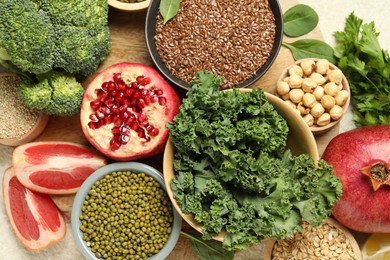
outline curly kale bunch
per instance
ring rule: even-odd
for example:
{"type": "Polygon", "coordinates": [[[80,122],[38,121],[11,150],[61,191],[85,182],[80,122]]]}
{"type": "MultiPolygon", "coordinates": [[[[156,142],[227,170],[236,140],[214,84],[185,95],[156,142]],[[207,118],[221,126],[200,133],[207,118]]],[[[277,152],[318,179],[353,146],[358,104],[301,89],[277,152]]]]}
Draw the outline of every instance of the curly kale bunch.
{"type": "Polygon", "coordinates": [[[221,81],[218,76],[205,72],[199,72],[196,80],[190,83],[191,87],[180,108],[180,112],[167,127],[170,131],[170,137],[176,149],[174,163],[176,178],[170,183],[174,196],[183,212],[194,215],[195,220],[203,225],[203,238],[210,239],[222,230],[226,230],[223,246],[227,249],[245,249],[252,243],[256,243],[264,238],[273,237],[279,239],[290,237],[301,229],[302,219],[315,226],[321,224],[330,213],[333,205],[341,196],[341,182],[332,174],[333,168],[323,160],[316,162],[307,154],[293,155],[287,146],[286,142],[289,129],[286,120],[271,106],[261,88],[242,94],[237,88],[230,91],[218,91],[221,81]]]}
{"type": "MultiPolygon", "coordinates": [[[[106,0],[68,0],[64,1],[46,0],[29,0],[25,1],[9,0],[0,1],[0,65],[20,76],[25,83],[20,93],[24,93],[23,99],[29,107],[38,109],[51,114],[58,115],[68,114],[68,112],[79,110],[72,107],[66,114],[63,109],[47,111],[40,106],[36,107],[36,103],[30,103],[32,99],[40,97],[44,89],[48,89],[48,82],[44,75],[59,72],[64,74],[65,81],[51,81],[51,102],[58,103],[59,108],[69,102],[69,98],[62,100],[59,95],[55,98],[57,92],[52,90],[73,86],[74,81],[83,79],[95,72],[98,67],[106,58],[111,49],[111,41],[108,23],[108,5],[106,0]],[[57,87],[53,88],[54,84],[64,84],[57,87]],[[26,92],[32,97],[26,97],[26,92]],[[30,85],[27,91],[26,85],[30,85]],[[70,85],[68,80],[73,81],[70,85]],[[72,76],[74,80],[70,80],[72,76]],[[36,91],[40,93],[32,93],[36,91]]],[[[71,104],[78,102],[79,107],[81,103],[79,97],[80,87],[68,89],[75,92],[70,95],[75,97],[71,104]]],[[[45,99],[38,102],[45,103],[45,99]]]]}

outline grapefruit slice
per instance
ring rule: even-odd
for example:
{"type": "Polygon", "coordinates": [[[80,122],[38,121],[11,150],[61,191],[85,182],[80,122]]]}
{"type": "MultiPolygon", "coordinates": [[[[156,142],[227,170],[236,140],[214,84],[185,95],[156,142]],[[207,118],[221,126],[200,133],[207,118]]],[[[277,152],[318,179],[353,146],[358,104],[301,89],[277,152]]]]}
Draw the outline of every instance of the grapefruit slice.
{"type": "Polygon", "coordinates": [[[28,188],[35,191],[47,194],[69,194],[76,193],[79,188],[86,178],[96,170],[106,164],[105,158],[90,148],[79,144],[68,142],[34,142],[25,144],[17,147],[13,153],[13,166],[16,176],[23,185],[28,188]]]}
{"type": "Polygon", "coordinates": [[[12,168],[9,168],[5,170],[3,177],[3,196],[5,207],[8,217],[17,237],[24,246],[31,250],[39,250],[47,247],[63,239],[66,233],[66,225],[63,217],[51,199],[48,195],[32,191],[22,185],[16,177],[12,168]]]}

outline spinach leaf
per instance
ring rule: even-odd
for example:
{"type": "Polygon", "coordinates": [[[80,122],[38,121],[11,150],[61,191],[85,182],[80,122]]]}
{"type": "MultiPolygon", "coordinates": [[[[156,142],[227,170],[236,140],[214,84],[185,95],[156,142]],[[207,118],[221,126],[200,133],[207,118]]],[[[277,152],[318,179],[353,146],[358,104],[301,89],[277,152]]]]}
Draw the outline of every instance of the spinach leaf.
{"type": "Polygon", "coordinates": [[[228,251],[222,247],[222,243],[214,240],[209,240],[207,241],[203,240],[201,235],[194,232],[187,233],[182,231],[181,234],[190,239],[191,248],[196,255],[202,260],[228,260],[233,259],[234,255],[234,251],[228,251]]]}
{"type": "Polygon", "coordinates": [[[181,0],[161,0],[159,7],[160,12],[163,18],[163,22],[165,25],[167,21],[171,19],[176,15],[179,10],[181,0]]]}
{"type": "Polygon", "coordinates": [[[334,63],[336,62],[334,55],[334,52],[332,47],[326,43],[322,41],[313,39],[302,39],[291,43],[283,42],[282,45],[290,49],[295,60],[306,58],[323,58],[329,60],[329,62],[334,63]]]}
{"type": "Polygon", "coordinates": [[[296,37],[301,36],[308,33],[314,29],[318,25],[319,18],[317,14],[314,9],[307,5],[302,4],[298,4],[291,8],[286,11],[283,16],[284,30],[284,34],[291,37],[296,37]]]}

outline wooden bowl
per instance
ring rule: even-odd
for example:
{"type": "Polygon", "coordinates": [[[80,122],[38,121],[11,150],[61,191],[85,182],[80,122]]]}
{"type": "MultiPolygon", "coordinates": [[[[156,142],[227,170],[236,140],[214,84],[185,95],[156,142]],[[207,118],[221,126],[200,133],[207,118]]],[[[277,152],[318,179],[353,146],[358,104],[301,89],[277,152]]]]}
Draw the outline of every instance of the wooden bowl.
{"type": "MultiPolygon", "coordinates": [[[[0,140],[0,144],[8,146],[17,146],[22,144],[27,143],[35,139],[42,133],[46,126],[48,122],[49,118],[49,116],[41,112],[35,124],[28,132],[21,136],[13,138],[1,139],[0,140]]],[[[16,76],[14,75],[16,74],[9,72],[2,72],[1,74],[0,72],[0,77],[16,76]]]]}
{"type": "MultiPolygon", "coordinates": [[[[351,245],[353,253],[355,258],[352,259],[356,260],[360,260],[362,259],[362,255],[358,244],[354,237],[349,231],[348,229],[343,226],[334,219],[329,217],[324,222],[340,230],[345,236],[351,245]]],[[[263,257],[262,259],[266,260],[270,260],[272,259],[274,246],[276,242],[276,239],[267,239],[262,242],[264,247],[263,248],[263,257]]],[[[315,257],[319,259],[321,258],[319,257],[315,257]]],[[[319,246],[321,247],[321,243],[319,246]]],[[[347,258],[342,258],[345,259],[347,258]]]]}
{"type": "MultiPolygon", "coordinates": [[[[316,142],[309,128],[302,118],[289,106],[282,100],[272,94],[266,93],[265,94],[268,100],[282,117],[286,119],[290,130],[287,139],[287,145],[295,155],[303,153],[308,153],[316,162],[319,158],[319,156],[316,142]]],[[[184,220],[196,230],[201,233],[203,225],[197,222],[192,214],[184,214],[174,198],[170,183],[175,177],[174,166],[173,166],[175,147],[169,138],[165,148],[163,160],[163,170],[165,185],[166,183],[167,192],[174,206],[184,220]]],[[[224,230],[214,237],[214,239],[222,242],[224,240],[225,232],[224,230]]],[[[241,92],[247,92],[252,91],[252,89],[240,89],[241,92]]]]}
{"type": "MultiPolygon", "coordinates": [[[[342,89],[347,91],[348,92],[348,96],[347,100],[343,106],[342,105],[343,110],[342,115],[338,120],[333,120],[328,124],[324,126],[319,126],[315,124],[312,126],[310,126],[310,130],[311,130],[313,134],[317,135],[322,134],[328,131],[339,123],[344,115],[345,115],[350,103],[350,96],[351,96],[349,84],[347,78],[343,75],[341,83],[342,89]]],[[[289,69],[295,65],[299,65],[304,61],[312,60],[312,61],[316,62],[321,59],[315,58],[307,58],[305,59],[297,60],[296,62],[285,69],[284,69],[279,78],[278,81],[282,81],[287,77],[289,76],[289,69]]],[[[331,63],[330,62],[329,67],[329,68],[333,70],[337,70],[336,69],[341,71],[338,67],[331,63]]],[[[278,95],[281,99],[282,97],[278,95]]]]}
{"type": "Polygon", "coordinates": [[[108,0],[108,5],[120,10],[127,11],[142,11],[147,9],[148,8],[151,1],[152,0],[145,0],[141,2],[133,3],[127,3],[116,0],[108,0]]]}

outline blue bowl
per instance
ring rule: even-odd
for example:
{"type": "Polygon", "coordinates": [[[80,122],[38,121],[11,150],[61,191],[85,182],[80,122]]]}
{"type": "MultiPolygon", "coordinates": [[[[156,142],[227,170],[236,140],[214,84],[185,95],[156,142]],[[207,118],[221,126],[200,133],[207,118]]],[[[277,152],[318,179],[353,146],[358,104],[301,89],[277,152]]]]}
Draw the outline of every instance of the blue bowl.
{"type": "MultiPolygon", "coordinates": [[[[72,208],[71,217],[71,226],[74,239],[81,253],[88,259],[98,259],[93,252],[92,252],[83,239],[83,232],[80,230],[81,222],[79,218],[82,213],[81,209],[83,205],[85,197],[95,182],[101,179],[106,175],[116,171],[128,171],[136,173],[143,173],[154,178],[166,192],[166,187],[161,173],[153,167],[142,163],[134,162],[120,162],[109,164],[97,170],[87,178],[78,191],[75,197],[72,208]]],[[[156,254],[148,258],[151,260],[158,260],[165,259],[171,252],[174,248],[179,238],[181,230],[182,219],[174,207],[172,206],[173,217],[172,230],[163,248],[156,254]]]]}

